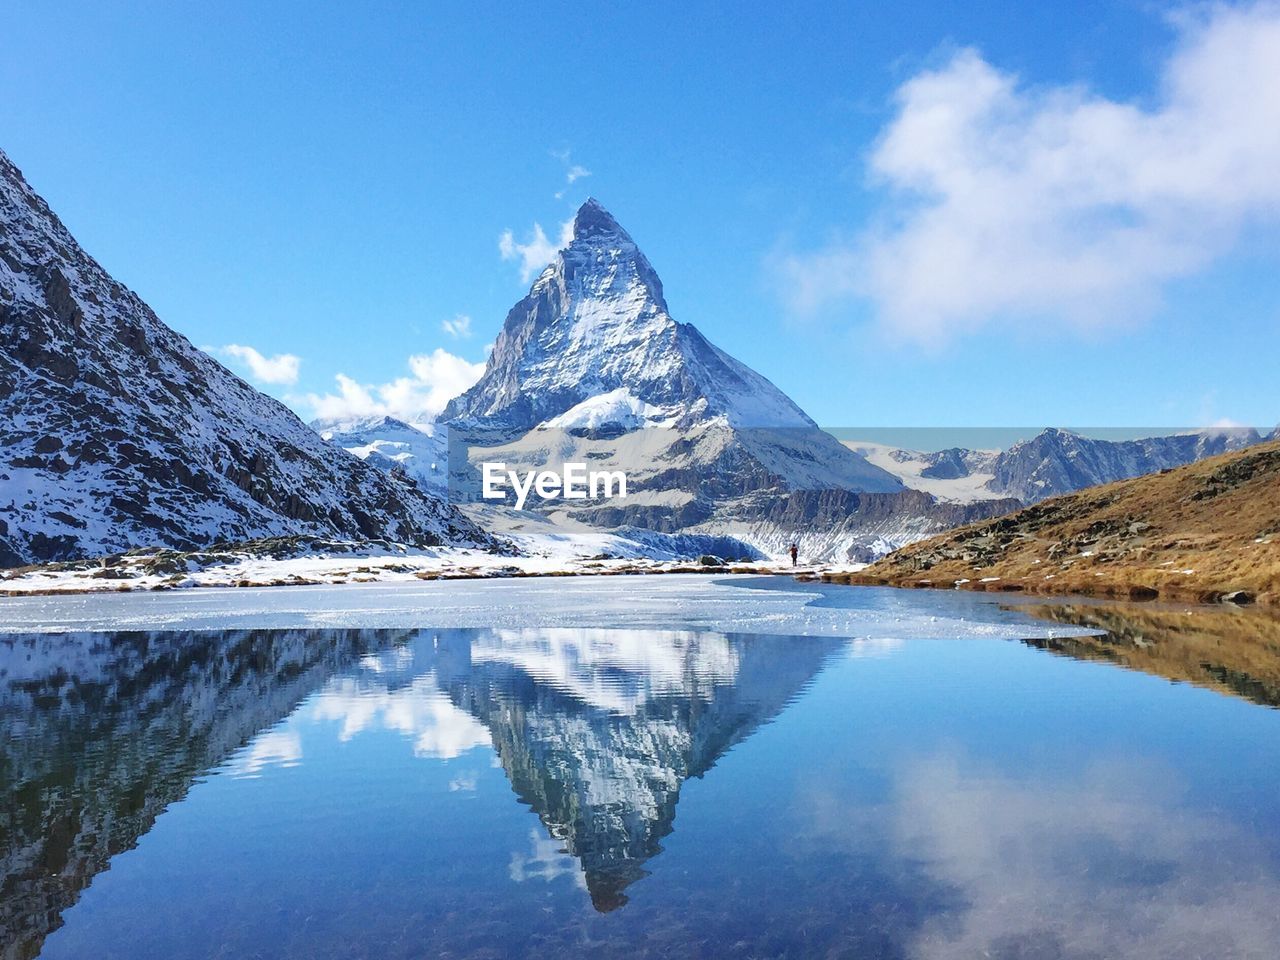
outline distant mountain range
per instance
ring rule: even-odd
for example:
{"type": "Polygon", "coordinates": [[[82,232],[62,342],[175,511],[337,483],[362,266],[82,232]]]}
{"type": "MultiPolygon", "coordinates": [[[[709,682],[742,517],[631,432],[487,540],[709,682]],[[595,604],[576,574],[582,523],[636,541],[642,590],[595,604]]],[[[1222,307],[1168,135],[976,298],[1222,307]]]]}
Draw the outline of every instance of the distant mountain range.
{"type": "Polygon", "coordinates": [[[1090,438],[1063,429],[1049,428],[1032,439],[1016,443],[1005,451],[973,450],[959,447],[924,453],[876,444],[845,441],[850,448],[900,479],[907,486],[948,501],[960,503],[1011,497],[1026,504],[1089,487],[1171,468],[1280,437],[1280,428],[1265,435],[1252,428],[1216,428],[1179,434],[1120,441],[1090,438]]]}
{"type": "Polygon", "coordinates": [[[409,480],[375,468],[322,440],[282,404],[258,392],[165,325],[138,296],[110,277],[82,248],[4,154],[0,152],[0,566],[111,553],[138,546],[194,547],[221,541],[302,533],[352,539],[386,538],[416,544],[463,543],[486,546],[493,540],[446,502],[409,480]]]}

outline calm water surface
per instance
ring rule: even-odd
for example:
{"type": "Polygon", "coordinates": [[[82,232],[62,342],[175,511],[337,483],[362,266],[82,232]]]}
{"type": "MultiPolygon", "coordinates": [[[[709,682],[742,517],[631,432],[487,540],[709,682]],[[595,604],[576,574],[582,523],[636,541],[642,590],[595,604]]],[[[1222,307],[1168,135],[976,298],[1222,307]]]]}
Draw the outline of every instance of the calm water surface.
{"type": "Polygon", "coordinates": [[[260,630],[19,635],[0,638],[1,934],[5,958],[660,956],[664,957],[1085,958],[1275,957],[1280,937],[1280,718],[1267,691],[1280,637],[1265,624],[1218,664],[1157,623],[1127,634],[1109,622],[1110,636],[1046,649],[999,638],[864,641],[673,630],[571,629],[260,630]]]}

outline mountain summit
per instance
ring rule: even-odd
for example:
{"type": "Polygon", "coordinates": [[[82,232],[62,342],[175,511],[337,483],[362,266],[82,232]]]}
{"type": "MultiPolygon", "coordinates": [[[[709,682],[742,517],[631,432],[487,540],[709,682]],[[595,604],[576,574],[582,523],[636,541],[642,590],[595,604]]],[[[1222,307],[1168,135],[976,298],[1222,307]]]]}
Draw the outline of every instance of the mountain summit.
{"type": "Polygon", "coordinates": [[[650,546],[657,535],[678,534],[678,550],[731,556],[782,555],[793,542],[807,559],[869,560],[900,544],[1013,507],[998,498],[975,504],[940,503],[836,440],[767,379],[712,344],[694,325],[674,319],[655,268],[615,217],[594,197],[578,208],[570,238],[508,313],[479,382],[449,403],[429,436],[390,422],[315,425],[337,445],[386,469],[396,467],[428,488],[440,484],[442,458],[450,488],[461,501],[482,501],[482,464],[499,463],[530,475],[570,464],[589,464],[592,471],[624,472],[628,495],[617,498],[524,500],[524,511],[500,511],[493,502],[465,505],[464,511],[514,537],[547,524],[582,533],[582,525],[619,532],[627,541],[650,546]]]}
{"type": "Polygon", "coordinates": [[[570,243],[559,251],[507,316],[479,382],[449,404],[441,417],[451,436],[449,474],[472,484],[482,461],[541,469],[552,459],[626,473],[628,497],[606,501],[556,501],[545,508],[554,516],[601,527],[634,528],[731,538],[758,550],[779,555],[794,541],[807,556],[864,559],[904,542],[997,509],[987,506],[943,509],[929,496],[905,489],[900,479],[838,442],[766,378],[714,345],[693,325],[673,318],[658,274],[635,240],[597,200],[591,198],[576,212],[570,243]]]}
{"type": "MultiPolygon", "coordinates": [[[[722,417],[734,428],[760,427],[811,430],[817,426],[772,383],[714,346],[693,325],[677,322],[670,314],[658,274],[628,233],[598,201],[589,198],[576,212],[572,240],[540,274],[527,295],[510,310],[480,382],[450,404],[442,418],[514,432],[525,432],[594,398],[621,390],[647,409],[647,422],[680,428],[705,418],[722,417]]],[[[897,483],[873,470],[861,471],[871,488],[890,489],[897,483]]],[[[834,448],[831,454],[854,465],[834,448]]]]}
{"type": "Polygon", "coordinates": [[[589,198],[574,216],[572,241],[558,253],[507,316],[480,381],[446,407],[442,419],[471,436],[510,441],[541,428],[613,436],[645,429],[663,431],[663,438],[644,445],[643,462],[616,464],[624,468],[648,470],[657,459],[669,469],[648,475],[650,497],[680,489],[705,502],[684,516],[706,518],[722,504],[722,487],[735,491],[833,488],[864,491],[900,491],[900,481],[834,441],[773,384],[708,341],[693,325],[673,319],[657,272],[629,234],[598,201],[589,198]]]}
{"type": "Polygon", "coordinates": [[[574,219],[573,239],[577,240],[584,239],[595,234],[620,236],[630,243],[630,238],[610,213],[593,197],[589,197],[580,207],[574,219]]]}

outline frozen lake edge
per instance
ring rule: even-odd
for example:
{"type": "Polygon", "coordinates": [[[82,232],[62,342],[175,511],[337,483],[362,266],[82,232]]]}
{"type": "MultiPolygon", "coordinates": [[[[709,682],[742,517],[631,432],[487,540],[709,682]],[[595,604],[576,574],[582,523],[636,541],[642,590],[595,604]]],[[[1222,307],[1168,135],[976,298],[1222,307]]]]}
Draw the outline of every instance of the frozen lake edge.
{"type": "Polygon", "coordinates": [[[1092,631],[1048,623],[1002,607],[994,597],[947,591],[923,591],[801,583],[789,577],[674,575],[659,577],[518,578],[276,587],[250,590],[202,589],[8,597],[0,599],[0,634],[144,629],[149,630],[457,627],[542,627],[687,629],[759,634],[810,635],[877,640],[1053,637],[1081,635],[1092,631]]]}

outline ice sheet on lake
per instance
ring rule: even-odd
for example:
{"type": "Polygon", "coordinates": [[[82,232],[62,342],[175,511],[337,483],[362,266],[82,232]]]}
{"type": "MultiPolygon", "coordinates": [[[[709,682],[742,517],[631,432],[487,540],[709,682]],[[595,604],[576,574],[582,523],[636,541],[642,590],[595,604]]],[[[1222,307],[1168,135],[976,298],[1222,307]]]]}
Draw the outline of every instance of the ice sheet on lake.
{"type": "Polygon", "coordinates": [[[699,629],[744,633],[819,635],[877,640],[924,638],[1023,638],[1077,635],[1091,631],[1045,623],[1002,608],[992,598],[956,591],[917,591],[804,584],[782,577],[715,577],[703,575],[669,575],[457,581],[172,591],[0,598],[0,633],[144,629],[493,627],[500,628],[554,627],[652,629],[699,629]]]}

